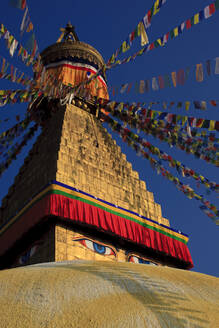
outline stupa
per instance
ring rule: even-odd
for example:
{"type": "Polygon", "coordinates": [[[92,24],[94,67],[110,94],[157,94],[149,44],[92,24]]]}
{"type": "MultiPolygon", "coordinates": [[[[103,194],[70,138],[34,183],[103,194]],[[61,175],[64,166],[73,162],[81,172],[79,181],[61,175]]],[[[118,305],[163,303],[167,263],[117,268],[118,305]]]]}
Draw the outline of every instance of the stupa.
{"type": "MultiPolygon", "coordinates": [[[[0,210],[0,265],[2,269],[46,262],[56,262],[82,259],[86,260],[142,263],[188,269],[194,265],[187,246],[188,236],[181,232],[170,227],[169,220],[162,216],[161,206],[154,201],[153,193],[147,190],[145,182],[139,179],[138,173],[134,171],[119,147],[98,118],[98,108],[91,102],[84,100],[84,94],[88,100],[88,95],[108,99],[106,76],[102,74],[84,87],[78,97],[72,97],[71,102],[60,102],[59,97],[50,101],[46,97],[28,107],[36,121],[42,118],[41,127],[42,131],[28,155],[7,194],[3,199],[0,210]]],[[[91,46],[79,40],[72,25],[68,24],[58,42],[45,49],[41,55],[46,72],[55,77],[65,85],[75,86],[85,81],[104,66],[104,60],[98,51],[91,46]]]]}

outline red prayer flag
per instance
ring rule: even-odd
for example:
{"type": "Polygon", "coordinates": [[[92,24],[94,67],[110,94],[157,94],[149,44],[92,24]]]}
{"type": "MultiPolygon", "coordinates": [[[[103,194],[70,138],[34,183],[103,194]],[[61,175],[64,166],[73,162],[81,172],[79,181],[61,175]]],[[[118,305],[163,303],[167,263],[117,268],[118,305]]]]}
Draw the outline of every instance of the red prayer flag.
{"type": "Polygon", "coordinates": [[[160,89],[163,89],[164,87],[164,80],[162,76],[158,76],[158,81],[160,89]]]}
{"type": "Polygon", "coordinates": [[[26,0],[22,0],[21,4],[21,8],[23,11],[26,7],[26,0]]]}
{"type": "Polygon", "coordinates": [[[210,103],[211,105],[216,107],[217,105],[216,101],[214,100],[210,100],[210,103]]]}
{"type": "Polygon", "coordinates": [[[209,14],[212,15],[215,13],[215,4],[213,3],[209,5],[209,14]]]}
{"type": "Polygon", "coordinates": [[[189,29],[191,28],[191,20],[189,18],[186,22],[186,28],[189,29]]]}
{"type": "Polygon", "coordinates": [[[131,43],[134,39],[134,34],[136,33],[132,32],[130,36],[130,41],[131,43]]]}
{"type": "Polygon", "coordinates": [[[153,43],[149,45],[149,50],[153,50],[155,47],[154,43],[153,43]]]}
{"type": "Polygon", "coordinates": [[[128,86],[127,91],[127,93],[129,93],[131,89],[132,85],[132,84],[131,82],[128,86]]]}

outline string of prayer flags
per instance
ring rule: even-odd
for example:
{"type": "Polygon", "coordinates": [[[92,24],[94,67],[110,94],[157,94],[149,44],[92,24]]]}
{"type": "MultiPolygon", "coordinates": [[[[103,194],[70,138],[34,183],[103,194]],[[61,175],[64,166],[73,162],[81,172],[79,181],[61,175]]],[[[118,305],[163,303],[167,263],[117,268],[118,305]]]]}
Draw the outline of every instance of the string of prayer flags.
{"type": "Polygon", "coordinates": [[[162,107],[164,109],[173,109],[174,105],[176,109],[183,109],[187,110],[187,111],[193,107],[194,109],[203,110],[207,110],[207,106],[210,105],[213,107],[215,107],[219,105],[219,100],[207,100],[209,101],[203,100],[188,100],[184,101],[150,101],[142,103],[139,103],[140,106],[144,106],[148,108],[148,109],[152,109],[153,107],[158,105],[162,107]]]}
{"type": "MultiPolygon", "coordinates": [[[[98,99],[99,105],[103,108],[109,113],[113,116],[118,118],[122,121],[128,124],[133,128],[140,130],[157,138],[161,141],[167,142],[170,147],[175,146],[189,154],[193,154],[197,158],[203,159],[207,162],[217,166],[219,166],[218,154],[217,152],[218,148],[216,143],[212,147],[211,140],[202,140],[202,138],[196,139],[181,134],[178,130],[181,127],[162,121],[158,121],[153,119],[147,115],[146,109],[141,110],[142,117],[134,114],[138,110],[138,106],[121,103],[98,99]],[[123,109],[128,106],[128,110],[123,109]],[[210,142],[210,148],[209,146],[207,142],[210,142]]],[[[194,131],[192,135],[197,135],[194,131]]],[[[149,115],[151,117],[151,110],[149,115]]]]}
{"type": "Polygon", "coordinates": [[[118,65],[124,64],[134,60],[135,58],[144,54],[158,47],[166,45],[168,41],[177,37],[182,34],[185,30],[187,30],[206,19],[214,15],[219,8],[219,0],[216,0],[194,15],[190,18],[186,20],[170,31],[166,33],[162,36],[153,42],[144,47],[134,54],[133,55],[123,59],[124,60],[119,60],[115,61],[116,55],[114,54],[109,60],[107,65],[107,69],[109,69],[118,65]]]}
{"type": "MultiPolygon", "coordinates": [[[[166,88],[181,86],[185,85],[189,78],[192,78],[193,74],[190,73],[194,70],[195,82],[204,82],[204,74],[205,70],[208,77],[212,75],[212,67],[215,60],[215,67],[214,74],[219,74],[219,57],[217,57],[212,60],[208,60],[204,63],[200,63],[193,66],[195,67],[188,67],[185,69],[180,69],[164,75],[165,76],[159,75],[158,77],[154,77],[146,80],[142,80],[135,82],[136,86],[136,92],[141,94],[146,93],[150,91],[157,91],[166,88]]],[[[113,86],[109,86],[109,90],[118,90],[114,94],[123,93],[130,93],[133,83],[126,83],[119,87],[113,86]],[[130,85],[130,89],[123,90],[122,87],[124,85],[130,85]]]]}
{"type": "Polygon", "coordinates": [[[218,220],[219,214],[219,212],[215,205],[206,200],[202,195],[199,195],[195,193],[193,189],[189,186],[184,184],[176,177],[172,175],[169,171],[165,169],[159,161],[157,161],[153,158],[146,152],[137,144],[133,141],[126,135],[125,136],[121,134],[120,129],[121,125],[116,121],[102,113],[102,115],[112,130],[117,132],[122,137],[124,142],[125,142],[135,150],[137,154],[140,154],[145,158],[149,160],[152,167],[152,168],[156,170],[159,175],[161,173],[162,176],[166,178],[174,184],[178,190],[183,192],[189,199],[195,199],[201,202],[202,204],[200,207],[201,210],[206,209],[210,210],[209,211],[209,212],[204,211],[204,213],[208,215],[208,217],[209,217],[215,221],[218,220]],[[203,209],[203,205],[205,206],[203,209]]]}
{"type": "Polygon", "coordinates": [[[33,57],[34,58],[36,54],[38,48],[36,40],[35,35],[36,34],[32,33],[26,44],[26,49],[31,53],[31,57],[33,57]]]}
{"type": "MultiPolygon", "coordinates": [[[[10,0],[12,6],[15,7],[22,9],[26,9],[25,10],[20,27],[21,37],[26,30],[27,34],[28,32],[33,31],[34,27],[29,14],[29,9],[26,3],[26,0],[10,0]]],[[[35,34],[33,32],[32,37],[32,39],[35,41],[29,40],[28,43],[31,43],[32,41],[33,45],[29,48],[31,49],[30,51],[33,57],[35,57],[35,55],[38,49],[38,46],[35,38],[35,34]],[[34,52],[33,54],[32,54],[33,50],[34,52]],[[35,48],[35,51],[34,50],[35,48]]]]}
{"type": "Polygon", "coordinates": [[[131,46],[135,38],[140,36],[141,38],[141,46],[144,46],[149,43],[148,37],[146,31],[150,26],[151,24],[152,17],[158,13],[161,7],[165,4],[166,0],[155,0],[151,8],[146,14],[143,18],[138,24],[134,31],[129,34],[128,38],[124,41],[122,43],[120,47],[113,54],[108,61],[108,63],[114,63],[116,58],[117,58],[120,53],[123,52],[123,53],[130,49],[131,46]]]}
{"type": "MultiPolygon", "coordinates": [[[[133,110],[130,104],[121,102],[120,103],[116,102],[115,102],[113,106],[113,109],[111,106],[110,108],[114,110],[118,105],[122,106],[124,112],[128,106],[129,110],[129,114],[130,112],[130,107],[131,109],[131,117],[135,116],[135,119],[138,119],[139,123],[143,122],[147,117],[147,120],[156,120],[166,122],[173,125],[178,125],[185,126],[185,123],[186,124],[191,127],[196,128],[204,128],[209,130],[210,131],[219,131],[219,121],[211,120],[200,118],[184,116],[177,114],[176,114],[154,110],[143,108],[140,109],[140,113],[139,110],[136,116],[136,114],[133,110]]],[[[110,102],[109,100],[108,103],[110,102]]]]}
{"type": "Polygon", "coordinates": [[[30,129],[24,136],[20,144],[18,142],[8,151],[7,155],[8,155],[5,161],[0,163],[0,178],[4,171],[8,169],[8,168],[14,159],[15,160],[17,156],[21,151],[22,149],[27,143],[34,135],[38,128],[38,124],[35,124],[34,126],[30,128],[30,129]]]}
{"type": "Polygon", "coordinates": [[[26,102],[30,102],[32,98],[32,95],[33,93],[26,90],[0,90],[0,105],[1,107],[7,104],[14,104],[19,102],[21,103],[26,102]]]}
{"type": "Polygon", "coordinates": [[[0,78],[6,79],[18,84],[20,84],[24,86],[29,86],[31,89],[34,84],[34,83],[33,79],[26,75],[8,62],[7,62],[5,58],[0,56],[0,78]],[[9,68],[9,73],[8,71],[9,68]]]}
{"type": "MultiPolygon", "coordinates": [[[[34,46],[30,49],[33,49],[30,55],[27,51],[15,38],[7,29],[3,24],[1,24],[0,29],[0,38],[2,37],[6,40],[6,44],[10,54],[11,54],[13,57],[17,49],[17,55],[23,62],[26,66],[29,66],[30,64],[34,65],[35,63],[34,58],[36,54],[37,48],[36,42],[32,41],[31,46],[34,42],[34,46]]],[[[35,40],[35,37],[32,36],[32,40],[35,40]]]]}
{"type": "MultiPolygon", "coordinates": [[[[12,118],[14,121],[14,117],[6,117],[8,118],[0,119],[0,125],[3,123],[5,123],[11,120],[12,118]]],[[[16,115],[15,119],[16,119],[17,122],[20,122],[20,115],[16,115]]]]}
{"type": "Polygon", "coordinates": [[[18,8],[24,10],[26,7],[26,0],[10,0],[10,5],[13,7],[18,8]]]}
{"type": "Polygon", "coordinates": [[[117,124],[117,132],[121,132],[120,133],[123,139],[127,137],[128,137],[133,141],[139,143],[142,147],[147,148],[149,149],[150,153],[159,157],[160,160],[168,161],[170,167],[176,168],[177,172],[184,177],[192,177],[198,182],[202,184],[208,189],[212,191],[219,191],[219,184],[210,181],[198,173],[194,170],[186,166],[158,148],[154,146],[149,142],[145,139],[134,133],[126,127],[124,127],[119,124],[117,124]]]}
{"type": "Polygon", "coordinates": [[[27,27],[29,23],[28,8],[26,5],[26,9],[24,13],[20,28],[21,36],[23,35],[24,31],[27,27]]]}
{"type": "MultiPolygon", "coordinates": [[[[7,155],[6,150],[11,146],[13,142],[16,137],[17,136],[13,135],[11,136],[4,140],[4,139],[0,141],[0,156],[2,157],[6,157],[7,155]]],[[[21,123],[21,120],[20,115],[16,115],[16,118],[12,117],[1,120],[0,121],[0,125],[3,122],[7,122],[12,119],[17,119],[15,120],[19,123],[21,123]]],[[[23,130],[19,133],[19,137],[21,135],[23,131],[27,129],[28,125],[27,125],[24,130],[23,130]]]]}
{"type": "Polygon", "coordinates": [[[5,131],[0,134],[0,141],[1,143],[6,141],[10,140],[11,137],[16,137],[20,135],[27,127],[30,124],[31,120],[30,115],[23,120],[12,127],[5,131]]]}

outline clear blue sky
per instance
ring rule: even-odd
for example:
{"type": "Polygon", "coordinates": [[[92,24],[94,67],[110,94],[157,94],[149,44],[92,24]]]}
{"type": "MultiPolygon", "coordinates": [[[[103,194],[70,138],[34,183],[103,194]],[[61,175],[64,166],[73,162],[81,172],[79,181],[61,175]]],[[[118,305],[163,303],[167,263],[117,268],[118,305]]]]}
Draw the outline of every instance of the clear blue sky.
{"type": "MultiPolygon", "coordinates": [[[[129,82],[148,79],[190,66],[190,77],[184,86],[156,91],[142,95],[131,92],[127,95],[119,95],[114,98],[119,101],[141,102],[148,101],[158,101],[219,100],[218,91],[218,75],[210,77],[204,76],[204,81],[200,83],[195,82],[194,65],[198,63],[203,63],[209,59],[213,59],[219,55],[218,31],[219,27],[219,10],[215,15],[186,31],[177,38],[170,40],[165,47],[156,49],[138,58],[133,62],[119,66],[109,71],[107,76],[109,85],[118,85],[129,82]]],[[[89,1],[58,0],[48,1],[39,0],[37,1],[28,1],[28,5],[40,51],[57,40],[60,34],[59,28],[64,27],[69,20],[75,25],[80,40],[88,43],[95,47],[103,56],[106,61],[134,29],[140,20],[152,5],[153,0],[143,1],[119,0],[115,2],[110,2],[97,0],[89,1]]],[[[120,144],[128,159],[133,164],[133,168],[139,172],[140,178],[146,181],[147,188],[154,193],[156,202],[161,203],[163,216],[169,219],[172,227],[176,228],[190,235],[189,247],[194,261],[195,271],[219,276],[219,229],[198,207],[199,203],[195,200],[191,200],[175,188],[173,184],[156,173],[147,161],[139,157],[116,137],[116,141],[120,144]]],[[[178,25],[198,12],[211,2],[206,0],[186,1],[178,1],[168,0],[157,15],[153,17],[152,25],[148,31],[150,41],[154,40],[178,25]]],[[[195,159],[191,155],[187,155],[182,151],[168,148],[165,144],[148,137],[152,143],[211,180],[218,182],[218,170],[211,164],[195,159]]],[[[1,21],[20,41],[19,28],[22,19],[23,11],[9,7],[9,1],[2,1],[1,6],[1,21]]],[[[0,199],[5,195],[30,146],[29,144],[23,151],[7,172],[1,177],[0,192],[0,199]]],[[[203,111],[191,109],[189,112],[173,107],[172,112],[186,115],[219,120],[218,107],[209,107],[208,111],[203,111]]],[[[11,126],[16,113],[24,114],[27,105],[14,105],[1,107],[1,118],[12,117],[11,121],[6,124],[0,126],[0,132],[11,126]]],[[[6,49],[4,40],[0,40],[0,55],[4,56],[16,66],[30,75],[32,70],[25,67],[18,57],[10,58],[6,49]]],[[[219,207],[218,197],[213,194],[207,196],[204,188],[195,188],[199,194],[203,194],[217,206],[219,207]]],[[[0,79],[0,89],[15,88],[20,88],[20,86],[0,79]]],[[[140,40],[137,39],[127,56],[140,48],[140,40]]],[[[191,179],[180,177],[181,181],[195,187],[191,179]]],[[[21,41],[25,46],[26,34],[21,41]]]]}

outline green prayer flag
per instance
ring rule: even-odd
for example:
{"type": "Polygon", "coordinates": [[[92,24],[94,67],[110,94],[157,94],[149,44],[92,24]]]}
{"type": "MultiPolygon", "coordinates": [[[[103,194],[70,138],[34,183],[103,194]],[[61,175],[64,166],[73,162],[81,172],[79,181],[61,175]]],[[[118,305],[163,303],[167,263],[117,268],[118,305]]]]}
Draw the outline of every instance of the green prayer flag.
{"type": "Polygon", "coordinates": [[[170,33],[170,38],[173,39],[174,37],[174,30],[171,30],[170,33]]]}
{"type": "Polygon", "coordinates": [[[215,3],[215,9],[218,10],[219,8],[219,0],[216,0],[215,3]]]}

